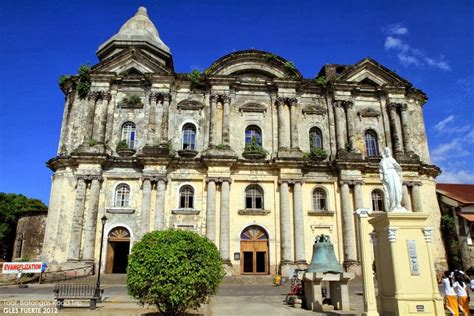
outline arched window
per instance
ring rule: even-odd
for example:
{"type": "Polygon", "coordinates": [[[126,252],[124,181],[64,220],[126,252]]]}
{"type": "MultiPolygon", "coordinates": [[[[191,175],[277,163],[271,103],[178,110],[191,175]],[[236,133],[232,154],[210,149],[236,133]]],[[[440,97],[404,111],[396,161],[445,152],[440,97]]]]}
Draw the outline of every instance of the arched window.
{"type": "Polygon", "coordinates": [[[369,157],[378,156],[379,154],[377,138],[377,134],[372,130],[368,130],[365,134],[366,156],[369,157]]]}
{"type": "Polygon", "coordinates": [[[377,190],[373,190],[371,194],[372,201],[372,205],[373,211],[385,211],[384,202],[384,197],[382,191],[375,189],[377,190]]]}
{"type": "Polygon", "coordinates": [[[196,136],[196,128],[194,124],[188,123],[183,126],[183,131],[182,129],[183,134],[182,147],[183,150],[195,150],[196,136]]]}
{"type": "Polygon", "coordinates": [[[245,193],[245,208],[248,209],[262,209],[264,208],[263,201],[263,191],[260,186],[256,185],[251,185],[246,188],[245,193]]]}
{"type": "Polygon", "coordinates": [[[326,192],[321,188],[317,188],[313,190],[312,196],[312,200],[313,210],[327,210],[326,196],[326,192]]]}
{"type": "Polygon", "coordinates": [[[115,194],[114,206],[117,207],[129,207],[130,189],[129,185],[125,184],[121,184],[116,187],[115,194]]]}
{"type": "Polygon", "coordinates": [[[128,146],[130,149],[134,149],[135,147],[136,133],[136,128],[134,123],[130,122],[125,122],[122,127],[122,131],[121,140],[126,142],[128,146]]]}
{"type": "Polygon", "coordinates": [[[322,138],[322,134],[320,129],[316,127],[312,127],[309,132],[310,146],[311,147],[318,148],[322,148],[323,146],[322,138]]]}
{"type": "Polygon", "coordinates": [[[179,194],[180,196],[179,207],[182,208],[190,209],[194,208],[194,189],[189,185],[185,185],[180,188],[180,192],[179,194]]]}
{"type": "Polygon", "coordinates": [[[262,136],[260,128],[252,125],[253,126],[248,126],[245,131],[245,143],[246,145],[251,143],[252,139],[254,138],[257,145],[261,147],[262,145],[262,136]]]}

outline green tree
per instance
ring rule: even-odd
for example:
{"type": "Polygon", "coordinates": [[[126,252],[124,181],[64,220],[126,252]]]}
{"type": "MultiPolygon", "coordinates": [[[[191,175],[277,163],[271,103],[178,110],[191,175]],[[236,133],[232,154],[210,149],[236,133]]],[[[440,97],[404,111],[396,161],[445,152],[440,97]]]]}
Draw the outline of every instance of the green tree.
{"type": "Polygon", "coordinates": [[[20,194],[9,194],[0,192],[0,248],[7,250],[7,258],[11,255],[15,236],[16,226],[18,218],[22,213],[34,211],[43,211],[47,210],[47,206],[37,199],[32,199],[20,194]]]}
{"type": "Polygon", "coordinates": [[[444,214],[446,215],[441,216],[440,229],[441,227],[442,236],[447,254],[447,259],[450,270],[457,269],[462,266],[461,252],[460,249],[456,232],[456,228],[453,216],[449,214],[444,214]]]}
{"type": "Polygon", "coordinates": [[[138,242],[134,245],[128,259],[127,274],[127,283],[128,293],[142,304],[155,304],[162,315],[179,315],[189,309],[196,309],[204,302],[208,296],[215,293],[224,275],[221,257],[215,245],[208,239],[193,232],[178,230],[168,230],[164,231],[155,231],[147,234],[138,242]]]}

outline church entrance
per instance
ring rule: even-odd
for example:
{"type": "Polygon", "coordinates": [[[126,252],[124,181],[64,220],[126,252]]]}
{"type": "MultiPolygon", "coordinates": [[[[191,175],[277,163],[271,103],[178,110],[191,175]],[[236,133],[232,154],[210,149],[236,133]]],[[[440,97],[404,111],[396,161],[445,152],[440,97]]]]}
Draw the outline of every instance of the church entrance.
{"type": "Polygon", "coordinates": [[[244,229],[244,230],[241,234],[240,248],[241,268],[241,274],[269,274],[269,256],[268,235],[262,227],[256,225],[252,225],[244,229]]]}
{"type": "Polygon", "coordinates": [[[130,233],[126,228],[122,227],[116,227],[109,233],[108,238],[106,269],[106,273],[126,273],[126,269],[128,261],[128,257],[130,248],[130,233]]]}

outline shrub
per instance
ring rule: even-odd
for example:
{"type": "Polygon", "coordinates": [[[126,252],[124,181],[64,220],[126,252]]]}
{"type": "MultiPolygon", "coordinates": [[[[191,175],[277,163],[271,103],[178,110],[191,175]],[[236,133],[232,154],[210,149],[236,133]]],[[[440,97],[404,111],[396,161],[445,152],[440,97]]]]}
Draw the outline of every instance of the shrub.
{"type": "Polygon", "coordinates": [[[118,142],[116,149],[117,151],[129,149],[129,146],[125,140],[122,140],[118,142]]]}
{"type": "Polygon", "coordinates": [[[321,86],[325,86],[328,82],[328,81],[325,76],[320,76],[314,79],[314,80],[317,85],[321,86]]]}
{"type": "Polygon", "coordinates": [[[189,309],[195,309],[205,302],[207,296],[215,293],[224,275],[223,262],[215,245],[209,240],[193,232],[178,230],[168,230],[164,231],[155,231],[144,235],[142,239],[134,245],[128,259],[127,274],[127,283],[128,293],[142,304],[155,304],[161,314],[168,315],[178,315],[189,309]]]}
{"type": "Polygon", "coordinates": [[[202,72],[198,70],[194,69],[188,75],[187,73],[187,77],[191,82],[191,87],[194,88],[201,89],[205,87],[205,83],[202,72]]]}
{"type": "Polygon", "coordinates": [[[77,86],[77,90],[79,97],[83,98],[86,97],[90,90],[91,86],[91,78],[90,74],[91,68],[89,64],[85,64],[81,65],[78,71],[78,78],[79,78],[77,86]]]}
{"type": "Polygon", "coordinates": [[[442,234],[442,238],[445,245],[447,256],[448,265],[451,270],[457,269],[462,266],[461,251],[459,246],[458,239],[456,233],[456,227],[453,216],[446,214],[441,217],[440,226],[442,234]]]}
{"type": "Polygon", "coordinates": [[[264,149],[263,149],[261,145],[259,144],[254,136],[252,136],[250,142],[246,144],[244,149],[244,153],[251,153],[260,154],[264,156],[266,156],[268,153],[269,152],[264,149]]]}

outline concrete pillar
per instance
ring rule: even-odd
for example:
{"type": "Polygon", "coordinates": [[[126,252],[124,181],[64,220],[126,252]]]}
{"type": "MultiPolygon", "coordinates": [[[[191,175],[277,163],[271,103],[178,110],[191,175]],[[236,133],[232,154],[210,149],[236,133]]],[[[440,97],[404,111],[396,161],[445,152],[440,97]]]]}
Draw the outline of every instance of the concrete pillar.
{"type": "Polygon", "coordinates": [[[298,130],[297,109],[297,99],[295,98],[291,98],[289,99],[290,111],[290,115],[291,141],[291,149],[294,150],[300,150],[299,145],[298,130]]]}
{"type": "Polygon", "coordinates": [[[346,101],[345,100],[344,105],[346,112],[346,120],[347,126],[348,140],[351,145],[352,143],[352,151],[357,153],[361,152],[360,151],[356,143],[356,130],[355,126],[356,122],[353,105],[353,101],[346,101]]]}
{"type": "Polygon", "coordinates": [[[289,148],[289,140],[287,131],[288,127],[286,124],[285,114],[286,106],[286,102],[285,98],[279,97],[276,99],[276,103],[278,108],[278,149],[279,151],[283,150],[288,150],[289,148]]]}
{"type": "Polygon", "coordinates": [[[334,109],[335,115],[336,138],[337,152],[342,151],[340,150],[345,150],[345,138],[343,130],[344,120],[344,110],[342,106],[343,102],[339,100],[333,100],[334,109]]]}
{"type": "Polygon", "coordinates": [[[149,106],[148,119],[147,136],[147,140],[146,144],[150,146],[155,145],[156,145],[158,141],[156,136],[157,134],[156,118],[157,106],[159,95],[158,93],[151,93],[149,97],[149,106]]]}
{"type": "Polygon", "coordinates": [[[402,152],[400,137],[397,126],[397,113],[398,103],[390,103],[386,106],[388,106],[389,112],[390,126],[393,143],[394,149],[393,151],[396,153],[402,152]]]}
{"type": "Polygon", "coordinates": [[[210,95],[210,106],[209,127],[209,147],[215,147],[216,145],[216,134],[215,136],[216,130],[216,124],[215,126],[216,118],[216,110],[217,96],[215,95],[210,95]]]}
{"type": "Polygon", "coordinates": [[[354,194],[355,206],[356,210],[359,209],[363,208],[362,189],[363,181],[356,181],[354,184],[354,194]]]}
{"type": "Polygon", "coordinates": [[[164,93],[162,94],[163,100],[163,114],[162,118],[161,135],[161,144],[167,144],[168,142],[169,119],[169,110],[171,98],[171,95],[168,93],[164,93]]]}
{"type": "Polygon", "coordinates": [[[341,203],[342,213],[343,235],[344,263],[350,264],[357,261],[356,255],[355,238],[353,218],[353,212],[352,212],[350,196],[349,191],[349,186],[348,182],[341,182],[341,203]]]}
{"type": "Polygon", "coordinates": [[[215,179],[207,179],[207,200],[206,223],[206,234],[207,238],[213,242],[215,242],[216,218],[216,186],[215,179]]]}
{"type": "Polygon", "coordinates": [[[297,263],[306,263],[304,236],[304,215],[303,206],[302,185],[302,181],[296,181],[294,185],[294,207],[294,217],[295,255],[295,259],[297,263]]]}
{"type": "Polygon", "coordinates": [[[165,219],[164,215],[165,207],[165,184],[166,179],[160,178],[157,182],[156,198],[155,215],[155,230],[163,230],[165,227],[165,219]]]}
{"type": "Polygon", "coordinates": [[[142,236],[147,233],[149,232],[150,215],[151,199],[151,182],[149,178],[145,178],[143,179],[142,188],[142,202],[141,217],[140,222],[141,234],[142,236]]]}
{"type": "Polygon", "coordinates": [[[401,118],[401,122],[403,138],[403,142],[405,151],[405,153],[413,152],[412,145],[411,147],[410,126],[409,120],[408,109],[407,104],[400,104],[399,109],[400,107],[401,118]]]}
{"type": "Polygon", "coordinates": [[[415,212],[422,212],[422,206],[421,187],[421,182],[415,182],[413,183],[412,192],[412,211],[415,212]]]}
{"type": "Polygon", "coordinates": [[[410,201],[410,195],[407,184],[405,182],[402,187],[403,192],[402,195],[402,199],[401,203],[403,207],[409,211],[412,211],[412,209],[410,201]]]}
{"type": "Polygon", "coordinates": [[[229,244],[230,246],[229,231],[230,224],[229,217],[229,203],[230,179],[223,179],[221,186],[221,194],[220,217],[220,240],[219,238],[220,250],[221,256],[225,263],[230,263],[230,259],[229,244]]]}
{"type": "Polygon", "coordinates": [[[291,263],[292,259],[291,252],[292,252],[291,245],[291,234],[290,217],[289,196],[288,185],[288,181],[282,180],[280,182],[280,220],[281,230],[280,234],[281,240],[281,263],[291,263]]]}
{"type": "Polygon", "coordinates": [[[375,292],[374,279],[372,269],[372,251],[369,239],[369,231],[370,229],[368,221],[368,216],[373,210],[359,208],[356,212],[359,218],[359,246],[361,257],[361,262],[363,286],[364,304],[364,311],[363,315],[368,316],[378,316],[376,297],[375,292]]]}
{"type": "Polygon", "coordinates": [[[81,244],[82,229],[85,198],[86,189],[86,185],[84,177],[79,177],[77,181],[76,190],[76,195],[73,213],[72,220],[72,225],[70,235],[69,245],[68,260],[79,260],[81,244]]]}
{"type": "Polygon", "coordinates": [[[224,96],[221,96],[223,103],[223,112],[222,131],[222,143],[227,146],[230,146],[230,97],[226,95],[222,95],[224,96]]]}
{"type": "Polygon", "coordinates": [[[95,246],[97,226],[98,206],[100,190],[100,177],[94,177],[91,182],[90,190],[89,192],[88,209],[84,227],[84,250],[83,254],[82,259],[87,260],[94,260],[95,246]]]}

